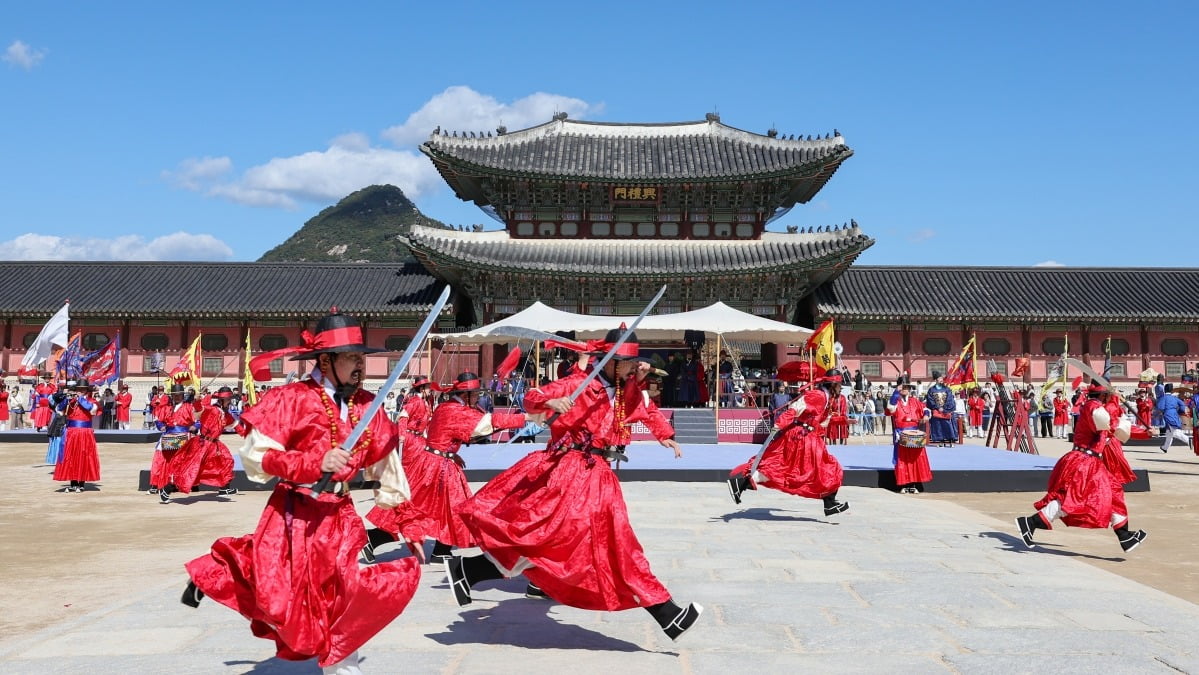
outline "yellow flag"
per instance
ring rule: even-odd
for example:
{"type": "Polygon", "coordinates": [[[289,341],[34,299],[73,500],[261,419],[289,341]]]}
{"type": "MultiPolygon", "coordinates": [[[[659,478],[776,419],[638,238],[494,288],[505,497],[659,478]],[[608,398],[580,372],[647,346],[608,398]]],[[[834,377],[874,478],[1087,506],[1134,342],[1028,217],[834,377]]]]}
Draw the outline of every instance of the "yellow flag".
{"type": "Polygon", "coordinates": [[[256,389],[251,369],[251,340],[250,331],[247,330],[244,359],[244,370],[242,387],[245,401],[247,405],[255,405],[257,401],[256,389]]]}
{"type": "Polygon", "coordinates": [[[191,345],[180,358],[178,362],[169,373],[169,376],[174,382],[194,387],[198,392],[202,385],[200,377],[201,357],[201,335],[198,334],[191,345]]]}
{"type": "MultiPolygon", "coordinates": [[[[805,347],[812,351],[814,356],[814,367],[819,369],[820,375],[836,367],[836,355],[834,349],[835,342],[833,320],[829,319],[820,325],[808,340],[805,347]]],[[[813,372],[814,377],[820,376],[813,372]]]]}

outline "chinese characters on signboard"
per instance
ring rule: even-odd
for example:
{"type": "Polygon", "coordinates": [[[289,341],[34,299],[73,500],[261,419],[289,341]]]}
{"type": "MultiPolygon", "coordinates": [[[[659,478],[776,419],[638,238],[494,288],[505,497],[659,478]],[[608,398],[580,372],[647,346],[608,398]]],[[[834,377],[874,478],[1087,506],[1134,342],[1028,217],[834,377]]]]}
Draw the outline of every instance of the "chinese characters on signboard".
{"type": "Polygon", "coordinates": [[[625,202],[644,203],[657,202],[659,198],[660,192],[656,186],[613,186],[611,189],[611,200],[614,202],[625,202]]]}

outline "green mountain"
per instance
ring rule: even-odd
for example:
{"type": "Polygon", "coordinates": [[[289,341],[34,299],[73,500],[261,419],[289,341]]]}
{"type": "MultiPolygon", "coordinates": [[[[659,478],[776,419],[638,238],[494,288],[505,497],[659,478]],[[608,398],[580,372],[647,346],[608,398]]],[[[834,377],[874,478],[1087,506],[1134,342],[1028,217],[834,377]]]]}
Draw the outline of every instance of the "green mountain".
{"type": "Polygon", "coordinates": [[[260,262],[403,262],[415,260],[408,251],[395,237],[411,231],[413,224],[449,229],[446,225],[423,215],[398,187],[387,185],[374,185],[355,192],[313,217],[283,243],[267,252],[260,258],[260,262]]]}

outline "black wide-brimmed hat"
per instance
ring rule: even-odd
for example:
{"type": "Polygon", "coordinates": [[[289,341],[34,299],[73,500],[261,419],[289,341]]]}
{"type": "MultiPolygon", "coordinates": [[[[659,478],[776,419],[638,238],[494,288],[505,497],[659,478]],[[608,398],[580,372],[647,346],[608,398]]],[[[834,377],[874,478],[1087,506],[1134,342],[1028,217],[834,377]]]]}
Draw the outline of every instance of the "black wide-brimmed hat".
{"type": "Polygon", "coordinates": [[[353,317],[339,312],[334,306],[330,314],[324,317],[317,323],[314,333],[302,332],[303,343],[290,360],[303,360],[316,358],[319,354],[348,352],[375,353],[387,351],[383,348],[368,347],[364,344],[360,323],[353,317]]]}
{"type": "Polygon", "coordinates": [[[413,380],[410,389],[414,391],[419,388],[425,386],[431,385],[431,382],[427,376],[421,375],[417,375],[413,380]]]}
{"type": "Polygon", "coordinates": [[[172,384],[170,388],[168,393],[171,395],[183,395],[186,393],[186,389],[181,383],[175,382],[177,383],[172,384]]]}
{"type": "MultiPolygon", "coordinates": [[[[602,340],[588,341],[588,353],[598,356],[606,354],[619,339],[626,330],[626,326],[622,324],[620,328],[609,330],[602,340]]],[[[612,357],[615,360],[644,361],[648,363],[649,359],[639,356],[639,341],[635,332],[630,332],[628,337],[612,357]]]]}

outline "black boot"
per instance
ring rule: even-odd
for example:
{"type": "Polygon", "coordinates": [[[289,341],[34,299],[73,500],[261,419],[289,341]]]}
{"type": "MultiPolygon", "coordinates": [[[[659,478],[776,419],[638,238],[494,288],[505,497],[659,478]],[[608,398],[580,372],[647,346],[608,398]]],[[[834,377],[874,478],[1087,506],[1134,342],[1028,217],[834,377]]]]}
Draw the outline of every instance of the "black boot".
{"type": "Polygon", "coordinates": [[[429,562],[433,564],[437,564],[445,562],[452,554],[453,547],[451,545],[436,541],[431,554],[429,562]]]}
{"type": "Polygon", "coordinates": [[[452,555],[444,562],[446,572],[450,586],[454,593],[456,602],[460,607],[472,603],[471,590],[473,584],[483,581],[503,578],[503,574],[491,560],[482,555],[467,557],[452,555]]]}
{"type": "Polygon", "coordinates": [[[1029,548],[1034,548],[1036,545],[1033,539],[1033,534],[1036,529],[1049,529],[1039,511],[1029,516],[1016,517],[1015,521],[1020,531],[1023,542],[1029,548]]]}
{"type": "Polygon", "coordinates": [[[1115,529],[1121,547],[1124,552],[1129,552],[1136,548],[1147,537],[1147,533],[1143,530],[1138,530],[1130,533],[1127,524],[1115,529]]]}
{"type": "Polygon", "coordinates": [[[172,482],[159,491],[160,503],[166,504],[170,502],[171,500],[170,494],[178,489],[176,487],[172,482]]]}
{"type": "Polygon", "coordinates": [[[691,628],[702,613],[703,609],[701,605],[694,603],[689,604],[686,608],[681,608],[671,600],[652,606],[646,608],[671,640],[675,641],[691,628]]]}
{"type": "Polygon", "coordinates": [[[231,481],[223,487],[218,490],[218,494],[223,496],[234,495],[238,494],[237,488],[233,486],[233,482],[231,481]]]}
{"type": "Polygon", "coordinates": [[[181,598],[181,602],[186,605],[194,608],[198,608],[200,602],[206,595],[197,587],[193,581],[189,580],[186,588],[181,598]]]}
{"type": "Polygon", "coordinates": [[[727,480],[731,495],[736,504],[741,504],[741,496],[744,491],[751,488],[748,478],[743,475],[739,475],[727,480]]]}
{"type": "Polygon", "coordinates": [[[848,510],[849,506],[849,502],[838,502],[836,499],[836,493],[823,497],[824,509],[824,514],[827,516],[831,516],[848,510]]]}
{"type": "Polygon", "coordinates": [[[547,600],[551,598],[541,588],[530,582],[527,585],[525,593],[525,598],[536,599],[540,599],[547,600]]]}
{"type": "Polygon", "coordinates": [[[396,541],[395,537],[386,531],[379,528],[373,528],[367,531],[368,538],[368,542],[363,548],[361,552],[362,557],[367,564],[372,564],[376,561],[375,548],[382,545],[396,541]]]}

